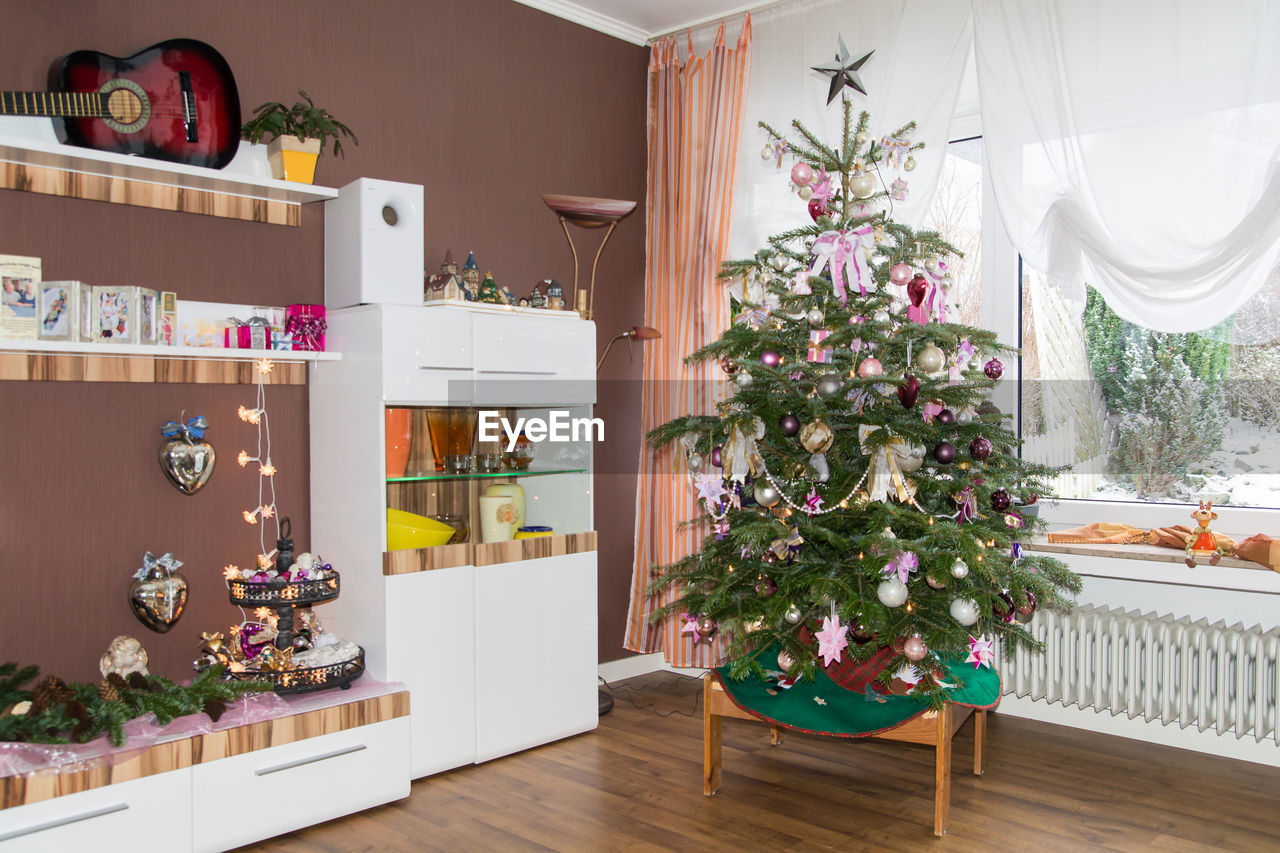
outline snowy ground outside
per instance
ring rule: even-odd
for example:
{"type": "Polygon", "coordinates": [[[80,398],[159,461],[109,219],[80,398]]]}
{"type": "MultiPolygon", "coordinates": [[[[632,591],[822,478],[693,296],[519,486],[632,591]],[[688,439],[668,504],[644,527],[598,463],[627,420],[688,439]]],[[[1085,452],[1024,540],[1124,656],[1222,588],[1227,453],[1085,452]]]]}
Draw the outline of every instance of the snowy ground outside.
{"type": "MultiPolygon", "coordinates": [[[[1188,488],[1180,497],[1186,500],[1211,499],[1217,504],[1226,505],[1280,508],[1280,432],[1238,419],[1230,419],[1226,426],[1222,448],[1200,464],[1191,466],[1188,488]]],[[[1106,500],[1139,500],[1131,486],[1107,479],[1091,497],[1106,500]]]]}

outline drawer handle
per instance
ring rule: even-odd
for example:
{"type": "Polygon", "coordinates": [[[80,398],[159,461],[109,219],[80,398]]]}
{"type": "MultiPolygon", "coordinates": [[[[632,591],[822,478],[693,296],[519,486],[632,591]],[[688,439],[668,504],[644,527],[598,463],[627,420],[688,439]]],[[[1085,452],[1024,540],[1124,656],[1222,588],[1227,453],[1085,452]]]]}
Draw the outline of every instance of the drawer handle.
{"type": "Polygon", "coordinates": [[[444,371],[459,371],[457,372],[471,371],[472,367],[444,366],[419,365],[417,369],[421,370],[444,371]]]}
{"type": "Polygon", "coordinates": [[[130,808],[127,803],[116,803],[118,804],[103,807],[76,815],[66,817],[56,820],[23,829],[0,834],[0,842],[6,841],[67,825],[77,822],[123,811],[130,808]]]}
{"type": "Polygon", "coordinates": [[[482,374],[511,375],[551,376],[556,375],[556,371],[534,370],[479,370],[478,372],[482,374]]]}
{"type": "Polygon", "coordinates": [[[326,760],[364,750],[368,748],[363,743],[317,756],[297,760],[255,771],[255,776],[263,776],[326,760]]]}

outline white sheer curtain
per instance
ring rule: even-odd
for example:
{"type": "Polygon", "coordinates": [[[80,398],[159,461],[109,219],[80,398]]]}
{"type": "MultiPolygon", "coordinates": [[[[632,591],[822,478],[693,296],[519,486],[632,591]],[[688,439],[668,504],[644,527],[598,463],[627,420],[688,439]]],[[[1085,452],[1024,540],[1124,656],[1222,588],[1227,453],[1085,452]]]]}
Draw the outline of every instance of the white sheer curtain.
{"type": "Polygon", "coordinates": [[[1263,286],[1280,253],[1280,3],[1222,0],[973,0],[974,34],[986,157],[1001,218],[1025,261],[1070,292],[1086,282],[1096,287],[1121,317],[1163,331],[1198,331],[1229,317],[1263,286]]]}
{"type": "MultiPolygon", "coordinates": [[[[754,13],[751,82],[747,93],[746,120],[741,139],[730,234],[730,257],[748,257],[766,244],[767,237],[810,222],[805,203],[787,188],[793,158],[784,157],[782,169],[760,157],[767,136],[756,124],[764,120],[779,131],[789,131],[792,119],[799,119],[820,138],[835,145],[840,139],[842,114],[839,99],[827,106],[828,78],[810,69],[832,61],[840,34],[854,59],[874,48],[875,53],[859,73],[869,95],[865,96],[846,88],[857,110],[871,113],[870,131],[876,140],[912,120],[919,124],[913,140],[926,142],[926,150],[916,153],[917,169],[900,175],[910,187],[905,201],[894,202],[893,219],[917,227],[927,211],[938,180],[961,79],[972,45],[970,10],[961,0],[839,0],[825,3],[792,3],[754,13]]],[[[885,182],[892,182],[897,173],[888,169],[881,171],[885,182]]]]}

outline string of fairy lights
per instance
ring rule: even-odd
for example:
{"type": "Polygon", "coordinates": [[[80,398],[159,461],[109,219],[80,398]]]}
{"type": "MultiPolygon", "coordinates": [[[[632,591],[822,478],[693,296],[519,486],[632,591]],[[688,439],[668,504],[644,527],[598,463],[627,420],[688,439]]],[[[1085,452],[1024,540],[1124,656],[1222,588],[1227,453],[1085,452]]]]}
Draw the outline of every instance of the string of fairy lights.
{"type": "MultiPolygon", "coordinates": [[[[271,452],[270,420],[266,405],[264,380],[272,372],[274,365],[270,359],[264,358],[254,363],[257,378],[256,400],[253,409],[242,405],[238,409],[239,419],[257,427],[257,446],[256,455],[250,455],[247,450],[240,450],[236,460],[242,468],[254,462],[258,465],[258,483],[257,506],[242,512],[245,523],[259,527],[260,547],[257,559],[258,570],[269,570],[276,555],[276,549],[267,550],[266,520],[274,520],[276,539],[280,538],[280,524],[277,512],[274,475],[278,472],[272,461],[271,452]]],[[[225,568],[224,574],[228,581],[239,576],[239,568],[232,565],[225,568]]]]}

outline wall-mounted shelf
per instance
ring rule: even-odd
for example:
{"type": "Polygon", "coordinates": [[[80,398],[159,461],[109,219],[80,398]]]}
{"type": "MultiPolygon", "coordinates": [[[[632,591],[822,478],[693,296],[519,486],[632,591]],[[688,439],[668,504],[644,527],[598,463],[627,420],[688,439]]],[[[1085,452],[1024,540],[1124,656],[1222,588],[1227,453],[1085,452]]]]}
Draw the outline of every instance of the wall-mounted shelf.
{"type": "Polygon", "coordinates": [[[0,380],[157,383],[231,384],[254,384],[257,380],[254,363],[266,356],[275,364],[265,383],[280,385],[301,385],[306,383],[308,363],[339,360],[342,354],[334,352],[274,351],[155,346],[151,345],[113,345],[43,341],[0,340],[0,380]]]}
{"type": "Polygon", "coordinates": [[[0,120],[0,188],[281,225],[301,225],[301,204],[337,198],[337,189],[271,179],[265,160],[265,146],[242,145],[235,159],[221,171],[64,145],[55,140],[51,126],[47,120],[9,117],[0,120]]]}

